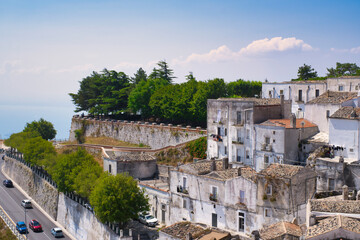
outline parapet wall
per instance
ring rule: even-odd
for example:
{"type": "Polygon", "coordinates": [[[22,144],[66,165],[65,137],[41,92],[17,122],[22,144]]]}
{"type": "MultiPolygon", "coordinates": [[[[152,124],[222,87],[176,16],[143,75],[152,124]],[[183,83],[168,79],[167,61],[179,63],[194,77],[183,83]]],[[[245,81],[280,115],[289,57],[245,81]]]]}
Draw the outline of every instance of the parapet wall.
{"type": "Polygon", "coordinates": [[[85,129],[85,137],[98,137],[102,136],[109,137],[119,140],[135,144],[143,144],[149,146],[153,149],[159,149],[168,146],[173,146],[206,136],[207,132],[199,127],[193,128],[191,126],[183,127],[179,126],[174,126],[171,124],[166,125],[162,123],[158,124],[154,123],[150,124],[147,122],[137,122],[131,121],[131,122],[119,120],[103,120],[75,115],[72,119],[69,141],[75,141],[75,130],[81,129],[85,129]]]}
{"type": "Polygon", "coordinates": [[[14,181],[33,199],[56,221],[57,211],[58,192],[56,188],[39,176],[29,167],[25,165],[18,160],[9,157],[5,157],[4,172],[14,181]]]}

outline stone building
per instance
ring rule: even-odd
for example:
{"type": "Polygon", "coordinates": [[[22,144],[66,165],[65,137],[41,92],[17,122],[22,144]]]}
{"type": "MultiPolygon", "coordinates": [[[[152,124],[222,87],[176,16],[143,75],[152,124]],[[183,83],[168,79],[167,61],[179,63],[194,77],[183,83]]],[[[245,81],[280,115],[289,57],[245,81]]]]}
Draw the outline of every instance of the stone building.
{"type": "Polygon", "coordinates": [[[343,106],[347,106],[352,105],[357,106],[360,99],[356,96],[359,95],[355,92],[341,92],[327,91],[315,99],[314,99],[306,103],[305,118],[314,123],[318,125],[320,131],[329,134],[329,124],[330,116],[343,106]]]}
{"type": "Polygon", "coordinates": [[[140,151],[132,151],[128,149],[123,150],[119,149],[108,149],[102,148],[103,167],[104,171],[106,171],[114,175],[121,173],[127,173],[134,178],[137,179],[151,178],[154,177],[157,171],[156,159],[152,154],[140,151]]]}
{"type": "Polygon", "coordinates": [[[281,221],[291,221],[296,217],[301,224],[305,222],[307,200],[315,193],[316,175],[313,170],[299,166],[280,164],[272,164],[266,169],[259,173],[247,166],[234,168],[225,160],[202,161],[195,163],[183,165],[170,171],[171,212],[171,223],[182,221],[188,221],[200,223],[238,233],[242,236],[249,236],[254,232],[265,226],[281,221]]]}
{"type": "Polygon", "coordinates": [[[298,81],[278,82],[280,83],[272,82],[266,82],[262,84],[262,98],[280,98],[280,95],[283,93],[285,100],[291,100],[292,104],[292,113],[295,113],[297,117],[302,118],[304,117],[304,112],[308,111],[305,104],[310,101],[316,98],[327,91],[348,92],[357,92],[360,90],[359,86],[360,82],[360,76],[342,76],[344,77],[333,78],[329,78],[325,80],[316,80],[298,81]]]}
{"type": "Polygon", "coordinates": [[[242,98],[228,98],[226,99],[209,99],[207,106],[207,123],[208,129],[207,133],[208,137],[207,152],[208,158],[220,158],[228,157],[230,162],[234,164],[245,164],[250,166],[254,166],[255,139],[254,126],[269,119],[276,119],[287,118],[290,114],[290,102],[279,99],[242,98]]]}
{"type": "Polygon", "coordinates": [[[296,119],[294,113],[290,119],[270,119],[260,124],[255,124],[255,166],[256,172],[266,168],[269,164],[274,163],[297,164],[305,165],[301,150],[302,150],[299,146],[302,140],[307,139],[317,133],[318,129],[316,125],[305,119],[296,119]]]}

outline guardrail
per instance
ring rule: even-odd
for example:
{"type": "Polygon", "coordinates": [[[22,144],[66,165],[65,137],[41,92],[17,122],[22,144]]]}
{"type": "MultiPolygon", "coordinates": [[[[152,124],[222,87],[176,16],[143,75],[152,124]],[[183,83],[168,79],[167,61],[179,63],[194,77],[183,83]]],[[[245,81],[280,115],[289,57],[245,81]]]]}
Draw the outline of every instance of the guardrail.
{"type": "Polygon", "coordinates": [[[29,239],[25,236],[21,234],[16,230],[16,226],[12,219],[9,216],[1,206],[0,207],[0,216],[3,220],[5,223],[14,234],[17,238],[17,239],[22,240],[26,240],[29,239]]]}

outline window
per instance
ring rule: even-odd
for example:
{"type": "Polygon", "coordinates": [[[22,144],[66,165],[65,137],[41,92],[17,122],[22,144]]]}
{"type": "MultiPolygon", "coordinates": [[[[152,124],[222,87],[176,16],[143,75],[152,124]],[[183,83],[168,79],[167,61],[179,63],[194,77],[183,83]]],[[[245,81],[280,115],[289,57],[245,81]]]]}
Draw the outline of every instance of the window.
{"type": "Polygon", "coordinates": [[[330,110],[327,110],[326,113],[326,117],[329,118],[330,116],[330,110]]]}
{"type": "Polygon", "coordinates": [[[241,132],[239,129],[237,132],[237,138],[238,142],[241,142],[241,132]]]}
{"type": "Polygon", "coordinates": [[[283,90],[280,90],[280,95],[283,95],[283,90]]]}
{"type": "Polygon", "coordinates": [[[215,200],[216,202],[217,198],[217,195],[218,191],[217,187],[213,186],[211,188],[210,200],[214,201],[215,200]]]}
{"type": "Polygon", "coordinates": [[[276,142],[274,138],[273,141],[274,144],[276,142]]]}
{"type": "Polygon", "coordinates": [[[270,208],[264,208],[264,217],[271,217],[272,213],[270,208]]]}
{"type": "Polygon", "coordinates": [[[264,156],[264,167],[267,167],[269,163],[269,156],[265,155],[264,156]]]}
{"type": "Polygon", "coordinates": [[[239,218],[238,231],[240,232],[244,232],[245,226],[245,213],[241,212],[238,212],[238,220],[239,218]]]}
{"type": "Polygon", "coordinates": [[[330,178],[328,180],[328,190],[330,191],[334,191],[335,189],[335,180],[330,178]]]}
{"type": "Polygon", "coordinates": [[[186,199],[183,199],[183,208],[187,209],[185,208],[187,208],[187,203],[186,199]]]}
{"type": "Polygon", "coordinates": [[[224,135],[227,136],[227,128],[225,128],[224,131],[225,131],[224,135]]]}
{"type": "Polygon", "coordinates": [[[217,135],[220,136],[221,136],[221,128],[219,126],[217,129],[217,135]]]}
{"type": "Polygon", "coordinates": [[[269,137],[265,137],[265,142],[266,144],[270,144],[270,138],[269,137]]]}
{"type": "Polygon", "coordinates": [[[241,153],[240,149],[237,149],[237,160],[235,161],[240,162],[241,162],[241,153]]]}
{"type": "Polygon", "coordinates": [[[220,155],[220,146],[218,144],[218,149],[217,156],[219,159],[220,155]]]}
{"type": "Polygon", "coordinates": [[[266,188],[266,194],[268,195],[272,195],[272,185],[268,185],[266,188]]]}
{"type": "Polygon", "coordinates": [[[186,190],[187,188],[187,178],[185,177],[183,177],[183,189],[186,190]]]}
{"type": "Polygon", "coordinates": [[[316,89],[315,92],[315,97],[318,97],[319,95],[319,89],[316,89]]]}
{"type": "Polygon", "coordinates": [[[241,119],[242,121],[241,117],[241,113],[239,110],[237,113],[237,124],[242,124],[242,122],[241,119]]]}
{"type": "Polygon", "coordinates": [[[240,203],[245,203],[245,191],[240,190],[240,198],[239,199],[240,203]]]}
{"type": "Polygon", "coordinates": [[[111,165],[109,163],[109,173],[111,173],[111,165]]]}
{"type": "Polygon", "coordinates": [[[299,90],[298,93],[298,101],[302,101],[302,90],[299,90]]]}
{"type": "Polygon", "coordinates": [[[276,133],[276,131],[273,131],[273,135],[277,134],[276,133]]]}
{"type": "Polygon", "coordinates": [[[217,110],[217,121],[215,122],[219,123],[221,120],[221,110],[217,110]]]}
{"type": "Polygon", "coordinates": [[[269,98],[272,98],[272,94],[270,90],[268,93],[269,94],[269,98]]]}
{"type": "Polygon", "coordinates": [[[250,137],[250,130],[248,128],[246,131],[246,138],[249,139],[250,137]]]}
{"type": "Polygon", "coordinates": [[[354,152],[354,149],[353,148],[349,148],[349,152],[352,153],[354,152]]]}
{"type": "Polygon", "coordinates": [[[227,148],[228,147],[224,146],[224,154],[227,155],[227,148]]]}
{"type": "Polygon", "coordinates": [[[338,87],[338,91],[344,91],[344,86],[343,85],[339,85],[338,87]]]}
{"type": "Polygon", "coordinates": [[[246,111],[246,121],[249,122],[250,120],[250,116],[251,118],[249,110],[247,113],[246,111]]]}
{"type": "Polygon", "coordinates": [[[250,159],[249,152],[249,150],[246,150],[246,159],[250,159]]]}

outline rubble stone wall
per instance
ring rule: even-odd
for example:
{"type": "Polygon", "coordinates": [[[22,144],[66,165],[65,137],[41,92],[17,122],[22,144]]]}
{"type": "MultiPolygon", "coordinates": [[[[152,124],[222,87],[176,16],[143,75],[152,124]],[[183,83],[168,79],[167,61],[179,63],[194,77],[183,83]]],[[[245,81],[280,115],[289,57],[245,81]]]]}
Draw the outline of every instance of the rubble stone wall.
{"type": "Polygon", "coordinates": [[[72,119],[71,128],[69,139],[71,141],[75,141],[75,130],[81,129],[85,129],[85,137],[97,137],[104,136],[131,143],[138,144],[142,143],[143,144],[149,146],[153,149],[160,149],[169,146],[173,146],[206,136],[206,130],[197,127],[196,129],[189,126],[184,127],[160,124],[161,125],[154,123],[152,124],[140,122],[112,120],[101,120],[85,117],[74,116],[72,119]]]}

